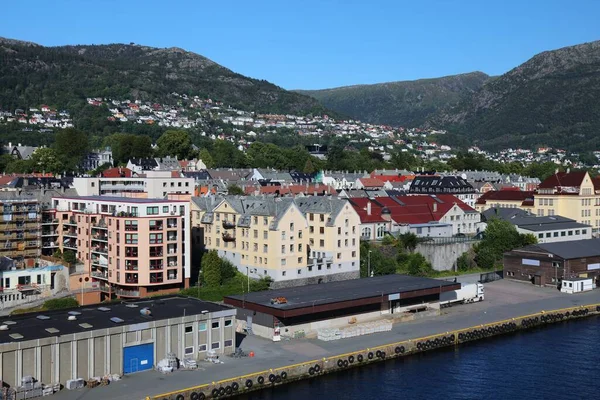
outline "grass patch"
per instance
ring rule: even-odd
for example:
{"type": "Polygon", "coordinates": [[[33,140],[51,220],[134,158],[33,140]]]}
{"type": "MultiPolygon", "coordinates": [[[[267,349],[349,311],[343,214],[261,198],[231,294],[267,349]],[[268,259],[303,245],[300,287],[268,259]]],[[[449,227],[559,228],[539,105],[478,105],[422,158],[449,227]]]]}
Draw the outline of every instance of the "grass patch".
{"type": "Polygon", "coordinates": [[[35,312],[47,311],[78,307],[79,305],[78,301],[74,298],[70,297],[46,300],[42,305],[35,307],[17,309],[11,312],[10,315],[14,315],[25,314],[35,312]]]}

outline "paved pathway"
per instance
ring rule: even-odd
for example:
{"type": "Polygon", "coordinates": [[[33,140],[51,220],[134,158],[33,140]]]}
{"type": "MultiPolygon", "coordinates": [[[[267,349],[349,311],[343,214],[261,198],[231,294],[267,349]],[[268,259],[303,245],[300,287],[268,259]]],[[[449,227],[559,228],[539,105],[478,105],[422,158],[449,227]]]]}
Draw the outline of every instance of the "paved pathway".
{"type": "Polygon", "coordinates": [[[162,375],[154,370],[126,376],[120,381],[107,386],[73,391],[63,390],[51,398],[58,400],[104,400],[108,399],[121,400],[138,400],[150,395],[154,395],[259,371],[274,368],[394,342],[468,327],[529,314],[545,310],[550,310],[587,304],[600,303],[600,290],[582,294],[568,295],[561,293],[555,289],[534,287],[528,284],[504,280],[486,284],[486,298],[485,302],[456,306],[442,310],[442,315],[438,317],[394,325],[392,331],[328,342],[324,342],[313,339],[294,340],[275,343],[254,336],[245,338],[241,344],[245,352],[255,351],[255,358],[232,359],[228,357],[223,357],[224,364],[220,365],[201,363],[198,371],[178,371],[169,375],[162,375]]]}

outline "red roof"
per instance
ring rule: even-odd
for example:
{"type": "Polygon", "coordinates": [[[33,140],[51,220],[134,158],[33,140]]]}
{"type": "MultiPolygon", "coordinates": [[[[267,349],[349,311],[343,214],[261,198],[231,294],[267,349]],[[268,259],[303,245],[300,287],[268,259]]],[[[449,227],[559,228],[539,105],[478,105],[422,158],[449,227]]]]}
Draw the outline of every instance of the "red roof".
{"type": "Polygon", "coordinates": [[[359,180],[363,186],[364,187],[383,187],[384,183],[385,182],[381,180],[376,178],[359,178],[359,180]]]}
{"type": "Polygon", "coordinates": [[[586,171],[579,171],[575,172],[559,172],[545,179],[539,186],[540,189],[552,189],[560,187],[580,187],[587,173],[586,171]]]}
{"type": "Polygon", "coordinates": [[[127,178],[132,177],[133,173],[133,171],[127,168],[123,167],[116,167],[114,168],[110,168],[106,170],[101,173],[101,176],[106,178],[110,178],[127,177],[127,178]]]}
{"type": "Polygon", "coordinates": [[[506,189],[507,190],[493,191],[488,191],[478,198],[476,204],[486,204],[487,201],[519,201],[524,202],[528,200],[531,201],[534,197],[534,191],[525,191],[506,189]]]}
{"type": "Polygon", "coordinates": [[[444,194],[435,196],[423,195],[400,196],[388,197],[378,197],[373,199],[357,198],[350,199],[350,201],[359,215],[362,223],[377,222],[385,221],[382,216],[384,209],[390,214],[390,218],[396,223],[403,224],[420,224],[435,221],[439,221],[456,205],[466,212],[475,212],[475,210],[454,196],[444,194]],[[367,212],[367,204],[371,202],[371,216],[367,212]]]}

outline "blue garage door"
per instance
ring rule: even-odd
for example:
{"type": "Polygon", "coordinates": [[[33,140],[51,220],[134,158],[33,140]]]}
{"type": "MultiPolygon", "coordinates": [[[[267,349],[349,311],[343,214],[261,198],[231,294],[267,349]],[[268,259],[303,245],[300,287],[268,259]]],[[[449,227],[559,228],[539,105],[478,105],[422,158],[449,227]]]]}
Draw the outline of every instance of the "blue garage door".
{"type": "Polygon", "coordinates": [[[136,346],[124,347],[123,352],[123,370],[124,374],[132,373],[152,369],[154,364],[153,343],[138,345],[136,346]]]}

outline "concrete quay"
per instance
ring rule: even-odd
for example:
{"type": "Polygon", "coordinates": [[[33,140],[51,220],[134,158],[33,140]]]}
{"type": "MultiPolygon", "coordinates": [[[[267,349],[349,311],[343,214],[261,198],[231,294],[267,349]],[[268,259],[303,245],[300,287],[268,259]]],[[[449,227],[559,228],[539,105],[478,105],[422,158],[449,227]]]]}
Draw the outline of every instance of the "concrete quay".
{"type": "Polygon", "coordinates": [[[514,330],[510,324],[514,324],[517,329],[594,314],[600,299],[600,290],[568,296],[554,289],[535,287],[527,284],[506,280],[486,284],[486,301],[444,309],[439,317],[394,325],[392,331],[328,342],[311,339],[292,340],[275,343],[252,336],[243,338],[241,345],[245,352],[254,351],[256,357],[237,359],[223,357],[224,364],[200,363],[197,371],[178,371],[166,376],[153,370],[125,376],[122,380],[103,387],[71,391],[63,390],[52,398],[69,400],[80,399],[93,400],[108,399],[136,400],[143,399],[191,399],[192,392],[201,393],[208,399],[215,389],[231,387],[235,381],[239,392],[243,392],[249,378],[253,383],[252,389],[262,386],[268,387],[270,374],[278,380],[284,370],[287,375],[285,381],[309,377],[311,367],[314,375],[346,367],[343,361],[349,361],[352,355],[353,365],[357,365],[359,353],[363,358],[363,363],[375,361],[400,355],[406,355],[431,348],[452,345],[514,330]],[[593,305],[585,315],[578,310],[582,305],[593,305]],[[548,311],[575,307],[578,309],[557,311],[549,317],[548,311]],[[532,315],[544,310],[548,313],[538,316],[538,323],[532,315]],[[265,380],[264,385],[259,385],[257,379],[261,375],[265,380]],[[369,360],[369,353],[373,353],[373,359],[369,360]],[[342,359],[342,366],[337,365],[342,359]]]}

